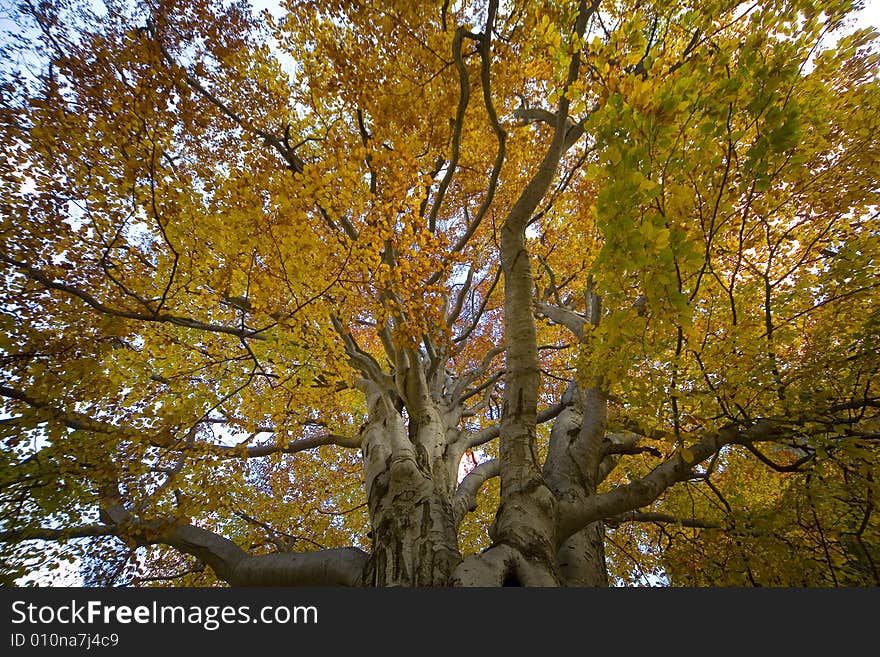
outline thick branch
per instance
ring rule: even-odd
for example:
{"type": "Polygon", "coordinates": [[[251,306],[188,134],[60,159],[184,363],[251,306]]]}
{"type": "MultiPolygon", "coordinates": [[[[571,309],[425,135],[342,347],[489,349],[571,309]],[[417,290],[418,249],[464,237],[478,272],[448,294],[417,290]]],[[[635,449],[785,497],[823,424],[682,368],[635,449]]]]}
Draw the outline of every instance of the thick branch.
{"type": "Polygon", "coordinates": [[[535,304],[536,311],[553,322],[566,327],[578,338],[582,337],[583,333],[583,329],[587,322],[586,318],[580,315],[571,309],[540,302],[535,304]]]}
{"type": "Polygon", "coordinates": [[[362,586],[363,571],[369,557],[366,553],[356,548],[348,547],[297,553],[282,553],[250,556],[239,562],[234,571],[234,579],[228,583],[236,586],[362,586]]]}
{"type": "Polygon", "coordinates": [[[662,452],[654,446],[645,446],[636,444],[636,440],[618,443],[608,443],[603,448],[603,455],[634,455],[646,453],[656,457],[662,457],[662,452]]]}
{"type": "Polygon", "coordinates": [[[211,567],[219,578],[234,586],[359,586],[362,582],[362,574],[369,555],[355,548],[328,549],[311,552],[250,555],[232,541],[208,530],[189,524],[170,524],[160,521],[145,523],[133,520],[120,525],[97,524],[61,529],[33,528],[0,532],[0,542],[15,542],[35,539],[57,541],[79,538],[115,535],[133,541],[138,545],[164,544],[196,557],[211,567]]]}
{"type": "Polygon", "coordinates": [[[391,378],[384,372],[375,358],[361,348],[350,331],[345,328],[338,317],[332,315],[331,322],[334,328],[343,340],[347,354],[351,361],[353,366],[363,373],[369,380],[379,386],[385,387],[392,383],[391,378]]]}
{"type": "Polygon", "coordinates": [[[476,466],[461,482],[453,497],[453,511],[456,527],[460,524],[468,512],[477,510],[476,495],[484,483],[490,479],[500,475],[500,463],[497,459],[493,459],[476,466]]]}
{"type": "MultiPolygon", "coordinates": [[[[494,541],[512,548],[521,554],[529,554],[549,580],[557,580],[555,533],[556,499],[542,478],[536,441],[537,401],[540,378],[532,294],[534,283],[525,233],[534,212],[550,188],[566,146],[567,123],[570,104],[567,91],[578,78],[581,63],[579,52],[574,52],[570,63],[567,78],[561,90],[554,133],[540,164],[506,216],[501,231],[500,256],[504,280],[504,333],[507,346],[499,455],[501,463],[502,499],[491,533],[494,541]]],[[[597,0],[589,8],[586,0],[581,0],[572,35],[579,42],[583,37],[588,19],[599,4],[597,0]]]]}
{"type": "Polygon", "coordinates": [[[211,567],[220,578],[234,586],[357,586],[361,585],[363,568],[368,558],[367,554],[354,548],[333,549],[301,553],[284,553],[250,556],[232,541],[210,531],[189,524],[180,524],[166,530],[157,527],[157,532],[144,531],[139,538],[149,544],[167,544],[183,552],[195,556],[211,567]]]}
{"type": "Polygon", "coordinates": [[[769,419],[763,419],[746,428],[728,426],[718,432],[709,433],[685,450],[676,450],[673,456],[658,466],[645,476],[627,485],[616,488],[608,492],[579,499],[561,499],[557,539],[561,541],[592,522],[611,517],[646,506],[658,498],[671,486],[690,477],[693,467],[710,457],[723,447],[730,444],[742,444],[779,438],[784,430],[783,423],[769,419]]]}
{"type": "Polygon", "coordinates": [[[557,121],[557,117],[555,113],[542,108],[521,107],[514,110],[514,115],[517,119],[526,123],[540,122],[545,123],[554,127],[557,121]]]}

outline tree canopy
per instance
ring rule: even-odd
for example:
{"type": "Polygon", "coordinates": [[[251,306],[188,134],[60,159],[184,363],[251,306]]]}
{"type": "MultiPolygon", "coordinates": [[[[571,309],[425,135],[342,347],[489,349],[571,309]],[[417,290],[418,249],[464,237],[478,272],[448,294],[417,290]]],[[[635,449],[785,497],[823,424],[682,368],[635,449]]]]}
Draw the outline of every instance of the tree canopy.
{"type": "Polygon", "coordinates": [[[0,267],[0,549],[4,582],[44,582],[47,572],[70,559],[94,585],[722,585],[880,586],[880,139],[879,34],[850,26],[857,4],[844,0],[673,1],[581,0],[336,1],[284,0],[279,11],[256,11],[240,0],[17,2],[0,73],[0,267]]]}

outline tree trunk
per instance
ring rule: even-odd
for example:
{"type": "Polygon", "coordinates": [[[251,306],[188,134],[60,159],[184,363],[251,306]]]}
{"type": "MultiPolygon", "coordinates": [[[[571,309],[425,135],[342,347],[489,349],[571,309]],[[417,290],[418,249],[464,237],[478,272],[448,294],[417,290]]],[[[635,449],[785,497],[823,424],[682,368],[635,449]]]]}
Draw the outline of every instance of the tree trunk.
{"type": "MultiPolygon", "coordinates": [[[[573,383],[566,392],[564,400],[569,404],[556,419],[552,427],[548,455],[544,465],[545,480],[559,499],[580,499],[595,493],[598,480],[598,465],[602,457],[600,448],[605,426],[605,399],[599,387],[588,388],[584,393],[573,383]]],[[[567,586],[608,586],[608,580],[604,547],[604,526],[602,522],[593,522],[564,541],[556,554],[563,583],[567,586]]]]}
{"type": "MultiPolygon", "coordinates": [[[[363,430],[363,449],[368,505],[371,521],[373,546],[364,579],[366,586],[443,586],[449,584],[452,572],[461,559],[457,544],[457,531],[452,508],[452,490],[447,475],[449,468],[442,458],[432,455],[424,446],[424,433],[412,419],[407,431],[402,414],[383,396],[377,396],[371,404],[370,420],[363,430]]],[[[443,432],[443,427],[433,424],[426,430],[443,432]]]]}
{"type": "Polygon", "coordinates": [[[369,504],[372,526],[373,547],[365,578],[365,584],[376,586],[444,586],[449,584],[453,570],[461,560],[458,550],[450,498],[436,489],[431,479],[418,470],[405,470],[393,464],[372,482],[369,504]]]}
{"type": "Polygon", "coordinates": [[[567,539],[560,548],[557,555],[560,571],[566,586],[583,587],[608,587],[608,576],[605,558],[604,539],[604,524],[596,521],[567,539]]]}

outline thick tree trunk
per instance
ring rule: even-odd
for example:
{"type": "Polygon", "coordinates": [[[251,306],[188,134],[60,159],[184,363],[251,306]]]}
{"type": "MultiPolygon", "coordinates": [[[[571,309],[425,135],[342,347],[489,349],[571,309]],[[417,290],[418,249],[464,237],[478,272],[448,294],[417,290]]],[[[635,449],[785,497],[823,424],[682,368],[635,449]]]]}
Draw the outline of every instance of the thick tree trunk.
{"type": "MultiPolygon", "coordinates": [[[[500,444],[501,500],[491,535],[499,550],[485,560],[489,579],[497,572],[504,572],[504,583],[516,585],[556,585],[561,579],[556,558],[558,545],[557,526],[558,499],[544,479],[536,447],[537,400],[540,378],[533,296],[534,284],[526,235],[526,229],[551,186],[563,154],[570,144],[568,140],[570,99],[565,92],[577,78],[580,68],[580,54],[571,57],[568,73],[556,111],[553,136],[537,169],[511,208],[501,229],[500,258],[504,284],[504,329],[506,353],[500,444]]],[[[573,31],[579,40],[584,35],[589,15],[599,3],[594,3],[589,10],[585,0],[581,0],[573,31]]],[[[479,562],[468,563],[457,579],[471,583],[482,583],[479,562]]]]}
{"type": "MultiPolygon", "coordinates": [[[[581,499],[595,494],[598,481],[598,468],[602,458],[601,443],[605,431],[606,399],[599,386],[592,387],[583,392],[573,383],[565,393],[565,400],[569,405],[558,416],[552,427],[548,455],[544,465],[544,477],[558,499],[581,499]]],[[[593,522],[562,542],[556,556],[563,582],[567,586],[608,586],[604,546],[604,525],[600,522],[593,522]]]]}
{"type": "Polygon", "coordinates": [[[448,496],[436,490],[431,479],[418,472],[402,472],[397,468],[391,467],[374,480],[369,504],[372,521],[373,547],[365,578],[365,584],[376,586],[443,586],[449,584],[453,570],[462,559],[458,551],[451,504],[448,496]]]}
{"type": "Polygon", "coordinates": [[[602,522],[596,522],[591,524],[566,540],[560,548],[557,555],[560,571],[566,586],[587,587],[608,587],[608,578],[604,545],[604,526],[602,522]]]}
{"type": "MultiPolygon", "coordinates": [[[[363,430],[363,450],[368,503],[372,529],[372,549],[364,579],[366,586],[441,586],[449,584],[453,570],[461,560],[457,545],[457,532],[452,505],[452,489],[447,477],[448,467],[442,459],[443,450],[426,450],[424,441],[438,443],[439,438],[426,438],[412,419],[408,430],[401,414],[388,400],[387,396],[377,395],[371,399],[370,420],[363,430]]],[[[445,433],[440,425],[432,424],[426,431],[445,433]]]]}
{"type": "MultiPolygon", "coordinates": [[[[533,277],[522,222],[518,225],[507,224],[502,230],[501,253],[505,298],[506,373],[500,434],[500,466],[502,482],[502,497],[492,534],[495,542],[510,546],[534,566],[546,573],[547,583],[555,583],[557,576],[555,538],[555,498],[543,480],[536,442],[537,402],[539,371],[535,325],[532,308],[533,277]]],[[[521,586],[523,574],[519,572],[510,574],[510,583],[521,586]]]]}

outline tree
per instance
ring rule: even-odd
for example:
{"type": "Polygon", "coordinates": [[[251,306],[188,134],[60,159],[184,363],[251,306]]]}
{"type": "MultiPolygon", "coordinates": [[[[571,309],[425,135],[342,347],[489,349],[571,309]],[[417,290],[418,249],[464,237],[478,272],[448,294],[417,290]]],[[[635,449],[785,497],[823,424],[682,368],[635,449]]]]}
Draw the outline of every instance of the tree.
{"type": "Polygon", "coordinates": [[[880,393],[880,231],[877,224],[880,116],[876,32],[864,29],[840,35],[855,6],[848,1],[672,2],[358,2],[287,0],[281,18],[237,2],[25,2],[16,7],[18,32],[5,44],[2,90],[2,441],[0,538],[7,582],[87,553],[87,582],[260,585],[601,585],[662,582],[691,585],[880,585],[880,393]]]}

